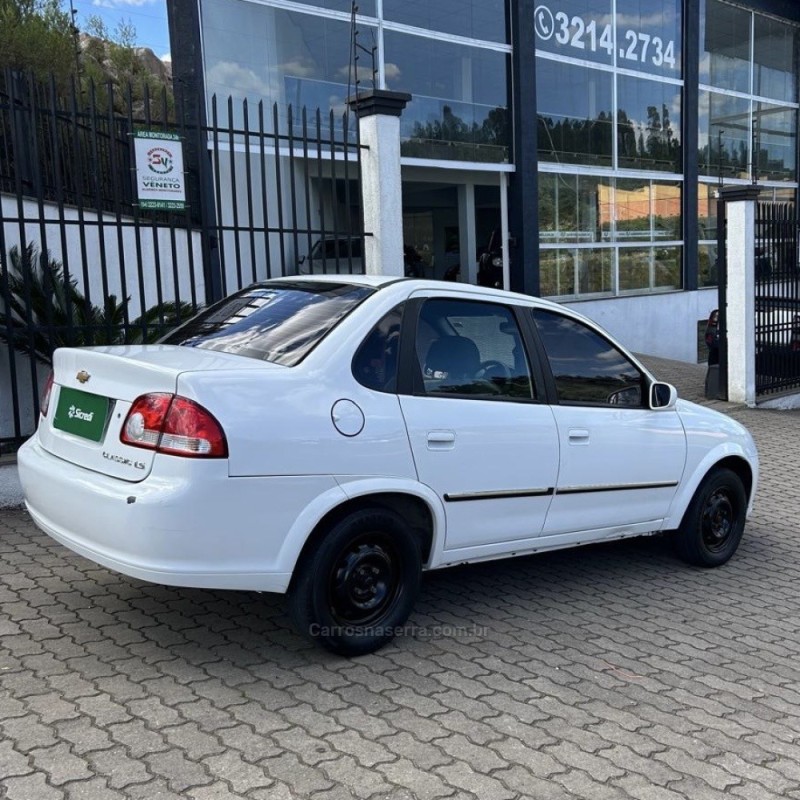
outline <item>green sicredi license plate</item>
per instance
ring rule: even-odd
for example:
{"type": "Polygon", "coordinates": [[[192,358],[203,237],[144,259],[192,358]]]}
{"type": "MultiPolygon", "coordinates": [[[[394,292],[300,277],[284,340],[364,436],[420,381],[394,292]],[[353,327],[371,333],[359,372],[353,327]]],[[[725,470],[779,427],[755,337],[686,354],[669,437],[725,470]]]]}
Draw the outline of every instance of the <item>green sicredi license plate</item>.
{"type": "Polygon", "coordinates": [[[69,433],[94,441],[99,442],[103,437],[109,405],[109,399],[66,387],[61,387],[58,403],[53,423],[54,427],[69,433]]]}

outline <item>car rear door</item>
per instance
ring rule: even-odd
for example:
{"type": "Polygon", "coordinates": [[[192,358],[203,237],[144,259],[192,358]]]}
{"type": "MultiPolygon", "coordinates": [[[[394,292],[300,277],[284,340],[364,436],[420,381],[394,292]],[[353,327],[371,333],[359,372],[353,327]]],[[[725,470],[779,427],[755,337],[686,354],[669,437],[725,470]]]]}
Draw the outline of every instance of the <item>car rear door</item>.
{"type": "Polygon", "coordinates": [[[558,472],[558,440],[552,411],[543,401],[541,372],[531,367],[514,306],[432,292],[421,292],[410,302],[404,323],[401,364],[400,401],[419,480],[432,488],[442,500],[446,515],[445,557],[452,560],[515,550],[541,533],[558,472]]]}

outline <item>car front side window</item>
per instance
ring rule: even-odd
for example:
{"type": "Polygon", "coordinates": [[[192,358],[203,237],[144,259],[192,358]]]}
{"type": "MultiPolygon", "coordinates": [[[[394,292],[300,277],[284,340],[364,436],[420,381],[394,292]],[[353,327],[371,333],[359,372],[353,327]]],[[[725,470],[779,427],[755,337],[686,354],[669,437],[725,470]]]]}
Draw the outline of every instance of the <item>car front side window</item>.
{"type": "Polygon", "coordinates": [[[555,312],[537,309],[532,312],[534,321],[540,335],[555,382],[559,403],[595,405],[615,407],[643,407],[644,374],[613,345],[593,329],[579,321],[555,312]]]}

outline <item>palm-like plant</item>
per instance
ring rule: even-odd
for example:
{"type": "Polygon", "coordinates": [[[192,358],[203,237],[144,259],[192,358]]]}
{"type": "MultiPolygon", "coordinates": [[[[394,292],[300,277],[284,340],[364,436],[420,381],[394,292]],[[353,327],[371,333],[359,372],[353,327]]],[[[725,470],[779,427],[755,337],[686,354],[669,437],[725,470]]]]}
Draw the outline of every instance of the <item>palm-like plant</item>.
{"type": "Polygon", "coordinates": [[[41,252],[31,241],[21,250],[16,246],[12,247],[5,265],[0,258],[0,340],[44,363],[51,363],[53,351],[59,347],[152,342],[193,313],[193,307],[187,302],[167,302],[150,308],[126,326],[125,313],[129,298],[119,299],[114,295],[109,295],[102,306],[93,305],[81,292],[74,277],[68,279],[60,262],[41,252]]]}

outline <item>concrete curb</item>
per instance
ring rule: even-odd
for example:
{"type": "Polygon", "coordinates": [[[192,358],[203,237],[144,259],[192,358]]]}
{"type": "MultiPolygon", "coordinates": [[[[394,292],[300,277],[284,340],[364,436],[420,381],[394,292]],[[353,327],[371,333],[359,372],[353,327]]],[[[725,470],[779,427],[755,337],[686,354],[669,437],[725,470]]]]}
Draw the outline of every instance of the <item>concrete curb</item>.
{"type": "Polygon", "coordinates": [[[21,507],[23,504],[23,493],[18,474],[16,463],[13,462],[5,464],[0,464],[0,509],[21,507]]]}

